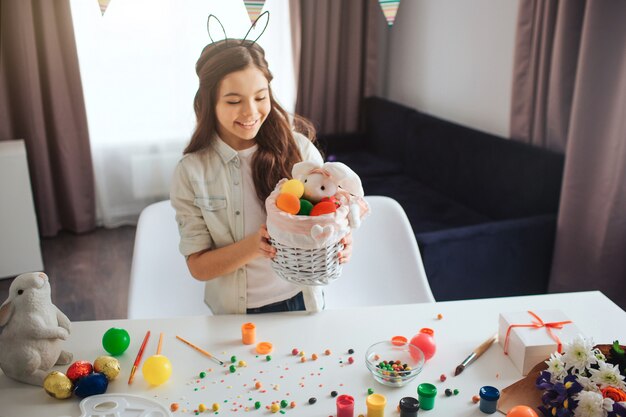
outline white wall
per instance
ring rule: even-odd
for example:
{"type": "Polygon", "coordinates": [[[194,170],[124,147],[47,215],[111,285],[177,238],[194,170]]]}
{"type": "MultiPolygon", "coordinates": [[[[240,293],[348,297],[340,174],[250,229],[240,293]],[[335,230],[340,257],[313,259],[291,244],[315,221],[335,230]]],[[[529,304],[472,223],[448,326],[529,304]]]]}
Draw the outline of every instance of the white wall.
{"type": "Polygon", "coordinates": [[[386,71],[385,97],[435,116],[502,136],[509,137],[510,106],[513,58],[518,0],[403,0],[400,5],[394,26],[388,29],[388,64],[386,71]]]}

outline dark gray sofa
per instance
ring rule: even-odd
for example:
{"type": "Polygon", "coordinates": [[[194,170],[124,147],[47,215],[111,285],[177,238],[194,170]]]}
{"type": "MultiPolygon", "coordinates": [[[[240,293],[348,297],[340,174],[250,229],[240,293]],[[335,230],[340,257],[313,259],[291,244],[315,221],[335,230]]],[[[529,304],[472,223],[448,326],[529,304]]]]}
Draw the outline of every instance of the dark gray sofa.
{"type": "Polygon", "coordinates": [[[366,195],[385,195],[398,200],[408,215],[420,249],[426,271],[434,296],[438,301],[461,299],[545,293],[550,272],[563,166],[562,155],[476,130],[427,115],[415,110],[380,98],[370,97],[363,102],[364,130],[359,134],[320,135],[320,144],[328,159],[344,162],[361,176],[366,195]]]}

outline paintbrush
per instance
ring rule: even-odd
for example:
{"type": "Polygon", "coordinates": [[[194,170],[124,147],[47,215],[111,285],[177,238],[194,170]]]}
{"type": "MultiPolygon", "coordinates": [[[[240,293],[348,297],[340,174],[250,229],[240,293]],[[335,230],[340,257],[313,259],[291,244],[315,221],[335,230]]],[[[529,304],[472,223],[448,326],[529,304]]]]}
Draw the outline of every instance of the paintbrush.
{"type": "Polygon", "coordinates": [[[494,335],[480,345],[459,365],[456,368],[454,375],[457,376],[463,372],[463,370],[477,359],[497,340],[497,334],[494,335]]]}

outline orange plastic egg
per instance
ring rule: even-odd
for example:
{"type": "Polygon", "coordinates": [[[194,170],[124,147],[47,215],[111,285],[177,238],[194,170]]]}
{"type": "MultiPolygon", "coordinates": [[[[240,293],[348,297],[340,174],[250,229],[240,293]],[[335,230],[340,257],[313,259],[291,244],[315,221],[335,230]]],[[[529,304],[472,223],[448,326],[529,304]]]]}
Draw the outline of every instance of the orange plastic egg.
{"type": "Polygon", "coordinates": [[[276,206],[281,210],[291,214],[297,214],[300,209],[300,200],[296,195],[288,193],[282,193],[277,196],[276,202],[276,206]]]}
{"type": "Polygon", "coordinates": [[[329,201],[322,201],[314,205],[310,213],[310,216],[317,216],[336,212],[336,205],[333,203],[329,201]]]}
{"type": "Polygon", "coordinates": [[[506,417],[538,417],[538,415],[534,410],[534,409],[528,406],[524,405],[520,405],[513,407],[506,415],[506,417]]]}

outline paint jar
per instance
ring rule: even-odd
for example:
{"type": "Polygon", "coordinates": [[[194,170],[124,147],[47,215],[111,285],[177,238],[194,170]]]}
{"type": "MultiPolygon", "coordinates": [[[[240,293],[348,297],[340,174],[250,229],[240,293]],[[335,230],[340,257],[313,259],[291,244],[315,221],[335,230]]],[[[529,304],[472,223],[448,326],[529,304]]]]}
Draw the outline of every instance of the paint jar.
{"type": "Polygon", "coordinates": [[[386,404],[386,399],[383,395],[374,393],[374,394],[369,395],[366,399],[367,413],[367,417],[384,417],[384,412],[386,404]]]}
{"type": "Polygon", "coordinates": [[[482,386],[479,391],[480,402],[479,407],[482,412],[487,414],[491,414],[496,412],[498,399],[500,398],[500,393],[498,389],[494,387],[490,386],[482,386]]]}
{"type": "Polygon", "coordinates": [[[418,386],[417,390],[420,407],[420,409],[426,410],[430,410],[434,408],[435,398],[437,394],[437,388],[433,384],[427,383],[423,383],[418,386]]]}
{"type": "Polygon", "coordinates": [[[418,411],[420,406],[420,402],[416,398],[410,397],[404,397],[399,401],[400,417],[417,417],[418,411]]]}
{"type": "Polygon", "coordinates": [[[341,395],[336,398],[337,417],[354,417],[354,397],[347,395],[341,395]]]}
{"type": "Polygon", "coordinates": [[[244,323],[241,328],[242,334],[242,340],[243,344],[249,345],[255,343],[256,333],[256,327],[254,323],[248,322],[249,323],[244,323]]]}

